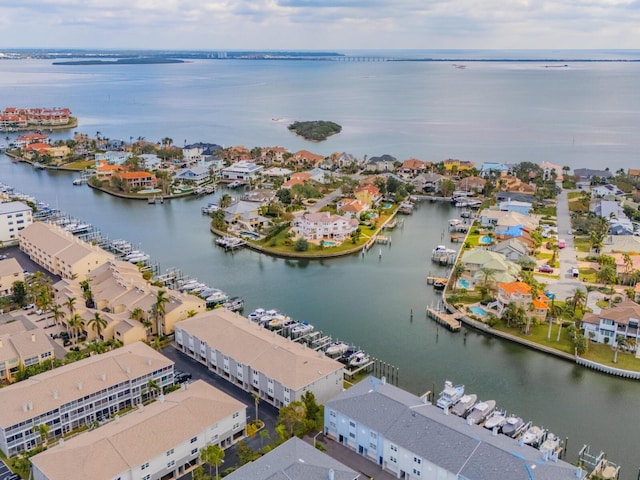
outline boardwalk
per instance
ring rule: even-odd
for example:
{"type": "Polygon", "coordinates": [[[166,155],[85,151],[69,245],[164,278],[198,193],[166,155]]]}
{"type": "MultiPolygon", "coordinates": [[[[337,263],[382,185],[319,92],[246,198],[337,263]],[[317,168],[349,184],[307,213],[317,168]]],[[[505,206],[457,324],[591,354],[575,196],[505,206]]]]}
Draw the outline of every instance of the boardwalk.
{"type": "Polygon", "coordinates": [[[431,318],[435,320],[439,323],[443,325],[453,332],[458,332],[461,328],[461,322],[458,320],[457,315],[438,311],[433,308],[427,308],[427,315],[431,318]]]}

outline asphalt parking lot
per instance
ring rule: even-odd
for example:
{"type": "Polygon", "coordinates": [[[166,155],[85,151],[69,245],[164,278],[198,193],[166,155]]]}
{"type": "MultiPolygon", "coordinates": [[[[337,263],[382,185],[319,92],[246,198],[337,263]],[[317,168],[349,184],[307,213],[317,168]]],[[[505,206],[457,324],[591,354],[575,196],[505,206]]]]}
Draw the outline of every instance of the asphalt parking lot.
{"type": "Polygon", "coordinates": [[[11,471],[4,462],[4,461],[0,460],[0,480],[8,480],[12,478],[18,478],[15,473],[14,475],[11,471]]]}

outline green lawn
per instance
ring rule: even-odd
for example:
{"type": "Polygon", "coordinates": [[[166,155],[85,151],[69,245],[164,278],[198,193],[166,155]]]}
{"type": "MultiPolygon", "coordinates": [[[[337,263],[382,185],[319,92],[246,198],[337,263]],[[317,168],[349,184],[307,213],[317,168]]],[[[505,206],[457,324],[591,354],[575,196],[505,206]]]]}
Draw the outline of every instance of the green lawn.
{"type": "Polygon", "coordinates": [[[532,342],[552,348],[556,349],[563,352],[573,354],[574,350],[573,344],[567,333],[567,328],[563,327],[561,332],[560,341],[556,341],[557,338],[559,325],[557,324],[552,325],[551,336],[551,340],[547,339],[549,327],[548,323],[531,326],[529,335],[524,335],[519,327],[507,327],[504,322],[498,322],[493,328],[532,342]]]}
{"type": "Polygon", "coordinates": [[[589,342],[588,350],[583,356],[583,358],[609,366],[621,369],[635,371],[640,371],[640,359],[635,358],[635,354],[629,353],[618,352],[617,359],[617,363],[613,363],[614,351],[611,346],[597,343],[589,342]]]}
{"type": "Polygon", "coordinates": [[[597,272],[595,269],[589,268],[580,268],[579,271],[579,276],[581,280],[591,283],[596,283],[597,281],[597,272]]]}
{"type": "Polygon", "coordinates": [[[83,170],[94,167],[95,165],[95,161],[93,160],[86,160],[82,161],[77,161],[65,164],[63,168],[78,170],[83,170]]]}
{"type": "Polygon", "coordinates": [[[591,247],[590,242],[588,237],[574,237],[574,245],[576,249],[577,252],[588,253],[590,252],[591,247]]]}
{"type": "Polygon", "coordinates": [[[582,192],[568,192],[567,196],[568,200],[569,200],[581,197],[582,196],[582,192]]]}

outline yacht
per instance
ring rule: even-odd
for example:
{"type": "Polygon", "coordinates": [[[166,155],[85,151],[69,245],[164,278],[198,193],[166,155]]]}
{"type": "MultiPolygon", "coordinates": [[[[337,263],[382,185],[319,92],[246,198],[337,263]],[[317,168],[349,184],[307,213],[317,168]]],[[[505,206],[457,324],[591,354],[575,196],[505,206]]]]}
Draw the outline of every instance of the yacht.
{"type": "Polygon", "coordinates": [[[471,424],[479,424],[485,420],[493,411],[496,403],[495,400],[487,400],[476,404],[467,415],[466,420],[471,424]]]}
{"type": "Polygon", "coordinates": [[[267,315],[271,317],[271,319],[268,323],[268,327],[271,329],[275,329],[280,328],[288,321],[290,320],[290,318],[284,315],[276,313],[275,315],[271,315],[268,310],[267,315]]]}
{"type": "Polygon", "coordinates": [[[464,385],[458,385],[454,386],[449,380],[445,380],[445,387],[441,393],[436,403],[439,408],[445,409],[453,405],[460,400],[464,393],[464,385]]]}
{"type": "Polygon", "coordinates": [[[343,355],[349,349],[349,345],[347,343],[339,341],[330,344],[325,350],[325,354],[329,356],[334,356],[343,355]]]}
{"type": "Polygon", "coordinates": [[[505,423],[506,419],[506,413],[507,412],[503,411],[496,410],[488,416],[485,421],[484,427],[490,430],[494,428],[500,428],[505,423]]]}
{"type": "Polygon", "coordinates": [[[525,428],[525,424],[522,418],[517,416],[511,415],[506,418],[504,423],[502,427],[502,433],[510,437],[515,437],[520,434],[523,429],[525,428]]]}
{"type": "Polygon", "coordinates": [[[535,425],[531,425],[524,433],[521,439],[524,444],[536,446],[541,442],[543,437],[546,431],[535,425]]]}
{"type": "Polygon", "coordinates": [[[294,335],[298,336],[306,334],[314,330],[314,326],[306,322],[301,322],[296,326],[291,329],[291,330],[292,335],[294,335]]]}
{"type": "Polygon", "coordinates": [[[229,298],[227,294],[221,290],[218,289],[218,290],[207,297],[205,301],[206,301],[207,305],[216,305],[220,303],[222,303],[228,300],[229,298]]]}
{"type": "Polygon", "coordinates": [[[368,355],[363,351],[358,351],[349,357],[348,365],[355,368],[363,366],[368,363],[370,359],[368,355]]]}
{"type": "Polygon", "coordinates": [[[253,321],[258,321],[265,315],[266,311],[262,308],[258,308],[248,315],[248,318],[253,321]]]}
{"type": "Polygon", "coordinates": [[[477,394],[464,394],[457,403],[455,403],[451,409],[451,413],[464,418],[472,408],[475,404],[477,400],[477,394]]]}

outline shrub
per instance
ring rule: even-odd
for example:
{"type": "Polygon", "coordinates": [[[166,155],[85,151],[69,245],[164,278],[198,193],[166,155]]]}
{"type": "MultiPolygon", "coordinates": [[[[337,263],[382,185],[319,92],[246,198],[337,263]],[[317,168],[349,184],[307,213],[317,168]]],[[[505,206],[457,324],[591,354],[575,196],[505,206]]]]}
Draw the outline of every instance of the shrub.
{"type": "Polygon", "coordinates": [[[296,251],[303,252],[308,250],[309,248],[309,244],[307,240],[303,238],[299,238],[296,242],[294,246],[294,250],[296,251]]]}

